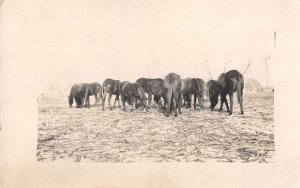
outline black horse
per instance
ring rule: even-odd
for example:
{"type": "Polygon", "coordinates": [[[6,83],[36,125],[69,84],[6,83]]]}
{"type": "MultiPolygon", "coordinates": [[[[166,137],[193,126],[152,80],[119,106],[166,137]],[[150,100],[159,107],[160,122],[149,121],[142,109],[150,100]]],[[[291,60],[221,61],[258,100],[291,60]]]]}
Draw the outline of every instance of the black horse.
{"type": "Polygon", "coordinates": [[[111,111],[111,99],[112,95],[116,95],[116,97],[114,103],[114,107],[117,100],[118,102],[118,106],[121,107],[120,105],[119,98],[120,93],[119,89],[120,85],[121,82],[119,80],[107,79],[103,82],[102,90],[101,88],[102,104],[102,110],[104,110],[106,97],[107,93],[109,94],[108,103],[109,101],[109,108],[111,111]]]}
{"type": "Polygon", "coordinates": [[[237,92],[237,96],[240,107],[241,114],[244,114],[243,107],[243,97],[244,79],[242,74],[236,70],[232,70],[222,74],[218,78],[216,86],[214,89],[210,91],[211,93],[211,109],[214,109],[218,102],[218,98],[220,94],[221,98],[221,103],[220,110],[218,111],[222,111],[223,105],[223,103],[225,103],[227,110],[231,116],[233,109],[233,96],[234,92],[237,92]],[[227,99],[225,98],[228,94],[230,98],[230,108],[229,108],[227,99]]]}

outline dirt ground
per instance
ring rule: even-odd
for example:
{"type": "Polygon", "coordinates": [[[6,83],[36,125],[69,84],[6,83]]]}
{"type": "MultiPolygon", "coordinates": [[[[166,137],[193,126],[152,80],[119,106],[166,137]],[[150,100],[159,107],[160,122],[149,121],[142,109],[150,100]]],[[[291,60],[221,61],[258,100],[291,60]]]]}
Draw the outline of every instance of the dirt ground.
{"type": "MultiPolygon", "coordinates": [[[[244,93],[244,115],[239,114],[239,106],[235,95],[234,113],[230,117],[226,112],[210,111],[208,100],[204,105],[204,109],[183,109],[183,114],[177,117],[172,116],[168,117],[164,116],[161,109],[151,108],[149,112],[132,109],[125,112],[120,108],[109,110],[106,103],[106,110],[102,112],[101,105],[81,109],[69,108],[66,97],[54,99],[38,98],[38,126],[37,161],[69,160],[79,162],[172,162],[211,162],[274,162],[272,158],[275,152],[274,137],[274,100],[272,91],[244,93]]],[[[91,104],[94,102],[91,97],[91,104]]]]}

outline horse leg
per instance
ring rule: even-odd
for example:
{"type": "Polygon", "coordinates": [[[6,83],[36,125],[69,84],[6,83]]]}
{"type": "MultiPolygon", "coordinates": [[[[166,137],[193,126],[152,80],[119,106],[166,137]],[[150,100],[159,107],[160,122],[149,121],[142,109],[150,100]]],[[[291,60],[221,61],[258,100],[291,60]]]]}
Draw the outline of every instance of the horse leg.
{"type": "Polygon", "coordinates": [[[174,116],[178,116],[178,114],[177,110],[179,106],[178,105],[179,100],[178,102],[179,97],[177,92],[176,91],[173,95],[173,100],[174,106],[173,104],[174,112],[174,116]]]}
{"type": "Polygon", "coordinates": [[[223,103],[225,102],[223,95],[221,98],[221,105],[219,111],[222,111],[223,107],[223,103]]]}
{"type": "Polygon", "coordinates": [[[178,105],[179,114],[183,114],[182,113],[181,109],[182,103],[181,95],[182,97],[181,93],[179,96],[178,105]]]}
{"type": "Polygon", "coordinates": [[[172,91],[170,87],[167,94],[167,97],[168,103],[166,116],[169,117],[171,109],[172,95],[172,91]]]}
{"type": "Polygon", "coordinates": [[[125,103],[125,99],[123,95],[121,95],[121,99],[123,107],[123,110],[126,111],[125,103]]]}
{"type": "Polygon", "coordinates": [[[114,103],[113,107],[115,107],[115,103],[116,105],[117,98],[115,97],[114,103]]]}
{"type": "Polygon", "coordinates": [[[112,95],[113,94],[109,93],[109,98],[108,99],[109,105],[109,109],[112,110],[111,105],[111,99],[112,95]]]}
{"type": "Polygon", "coordinates": [[[95,96],[95,107],[98,102],[97,94],[93,95],[95,96]]]}
{"type": "Polygon", "coordinates": [[[81,96],[81,101],[80,108],[83,108],[84,106],[84,96],[81,96]]]}
{"type": "Polygon", "coordinates": [[[198,96],[200,107],[203,108],[204,99],[204,95],[200,96],[201,95],[198,96]]]}
{"type": "Polygon", "coordinates": [[[137,100],[134,100],[134,104],[136,109],[138,109],[139,99],[135,99],[137,100]]]}
{"type": "Polygon", "coordinates": [[[191,106],[191,102],[192,94],[189,93],[188,96],[188,108],[192,107],[191,106]]]}
{"type": "Polygon", "coordinates": [[[76,108],[79,108],[80,106],[80,101],[77,96],[76,98],[75,96],[74,100],[75,98],[76,108]]]}
{"type": "Polygon", "coordinates": [[[148,98],[148,107],[150,110],[151,106],[152,98],[152,95],[149,91],[148,98]]]}
{"type": "Polygon", "coordinates": [[[118,102],[118,107],[121,108],[119,97],[119,94],[116,95],[118,102]]]}
{"type": "Polygon", "coordinates": [[[196,103],[198,96],[197,94],[194,94],[194,109],[196,109],[196,103]]]}
{"type": "Polygon", "coordinates": [[[90,101],[89,97],[87,97],[86,104],[87,108],[91,107],[90,106],[90,101]]]}
{"type": "Polygon", "coordinates": [[[105,88],[103,88],[104,91],[102,97],[102,109],[104,112],[105,104],[106,96],[107,92],[105,88]]]}
{"type": "Polygon", "coordinates": [[[229,107],[227,98],[225,97],[224,101],[226,106],[227,112],[229,112],[229,107]]]}
{"type": "Polygon", "coordinates": [[[230,109],[229,114],[232,115],[233,109],[233,95],[232,91],[229,95],[230,99],[230,109]]]}
{"type": "Polygon", "coordinates": [[[182,93],[181,96],[181,101],[182,99],[181,104],[184,105],[185,105],[184,99],[184,95],[182,93]]]}
{"type": "Polygon", "coordinates": [[[237,93],[238,101],[240,105],[240,108],[241,114],[244,114],[243,107],[243,87],[242,83],[238,83],[237,86],[237,93]]]}

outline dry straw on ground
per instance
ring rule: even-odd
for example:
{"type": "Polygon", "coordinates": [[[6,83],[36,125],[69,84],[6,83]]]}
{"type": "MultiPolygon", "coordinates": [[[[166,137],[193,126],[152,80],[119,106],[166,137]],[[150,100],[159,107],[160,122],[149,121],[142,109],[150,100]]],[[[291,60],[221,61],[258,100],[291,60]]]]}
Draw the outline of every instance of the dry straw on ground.
{"type": "Polygon", "coordinates": [[[37,161],[45,161],[62,160],[104,162],[177,162],[206,162],[210,161],[227,162],[271,162],[275,152],[274,139],[274,100],[272,91],[258,91],[245,93],[244,98],[244,107],[245,115],[239,115],[239,106],[236,99],[233,116],[229,116],[226,112],[210,111],[208,101],[205,102],[205,108],[200,110],[188,109],[183,109],[183,114],[178,117],[165,117],[160,109],[152,108],[148,113],[133,109],[124,112],[121,108],[107,109],[103,112],[100,105],[81,109],[69,108],[65,98],[49,99],[39,99],[38,104],[39,117],[38,130],[37,161]]]}

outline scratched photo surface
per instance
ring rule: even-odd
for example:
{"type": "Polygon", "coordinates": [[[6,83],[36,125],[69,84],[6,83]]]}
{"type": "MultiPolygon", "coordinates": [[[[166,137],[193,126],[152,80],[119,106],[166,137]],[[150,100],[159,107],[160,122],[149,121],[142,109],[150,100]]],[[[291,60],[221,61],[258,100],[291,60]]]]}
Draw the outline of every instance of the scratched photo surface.
{"type": "MultiPolygon", "coordinates": [[[[248,162],[261,163],[274,162],[275,149],[274,134],[274,82],[274,70],[279,62],[286,58],[280,53],[283,49],[284,35],[289,30],[279,21],[271,21],[280,18],[267,3],[261,2],[261,7],[251,1],[231,3],[230,7],[225,2],[193,1],[186,3],[177,1],[125,2],[111,2],[93,1],[83,6],[79,0],[74,3],[66,2],[49,1],[38,5],[41,9],[35,9],[26,17],[38,27],[26,28],[34,32],[23,39],[31,42],[27,58],[36,62],[43,62],[43,66],[36,66],[37,86],[38,120],[36,157],[39,162],[62,160],[81,162],[203,162],[248,162]],[[220,80],[224,85],[223,89],[231,84],[234,89],[232,115],[228,114],[225,103],[220,113],[221,95],[213,111],[211,107],[208,80],[217,80],[222,73],[226,73],[236,69],[243,77],[243,114],[241,114],[238,84],[235,79],[230,83],[220,80]],[[163,78],[170,73],[175,73],[180,76],[182,83],[174,88],[179,88],[171,97],[173,101],[164,108],[164,96],[168,94],[162,94],[157,104],[153,97],[150,105],[146,86],[142,91],[134,83],[140,78],[163,78]],[[87,88],[79,88],[84,84],[98,83],[102,85],[89,93],[89,108],[85,107],[87,100],[74,97],[72,108],[69,107],[69,100],[72,90],[85,92],[87,88]],[[199,78],[203,80],[203,86],[195,96],[191,91],[184,94],[188,79],[199,78]],[[181,107],[181,112],[175,118],[175,113],[170,113],[169,118],[167,108],[178,109],[173,105],[174,99],[181,107]],[[112,82],[104,87],[105,79],[120,80],[119,85],[112,82]],[[118,87],[123,81],[128,81],[132,87],[118,87]],[[113,90],[110,109],[109,105],[109,89],[113,90]],[[119,101],[115,101],[115,90],[119,90],[119,101]],[[199,95],[201,99],[196,101],[196,110],[194,106],[194,98],[199,95]],[[126,111],[123,110],[122,97],[125,101],[126,111]],[[104,110],[102,101],[106,95],[104,110]],[[139,109],[134,107],[137,102],[139,109]]],[[[227,95],[229,106],[232,99],[227,95]]]]}

